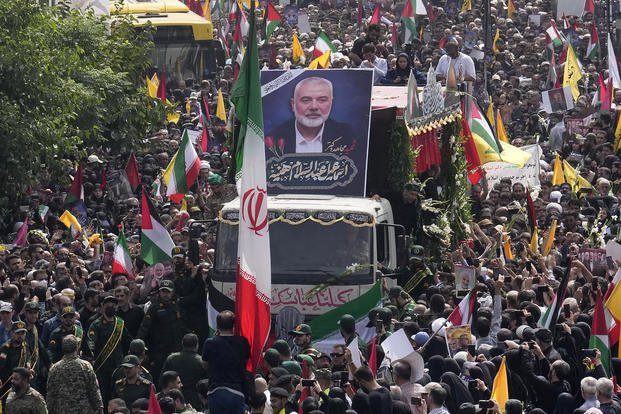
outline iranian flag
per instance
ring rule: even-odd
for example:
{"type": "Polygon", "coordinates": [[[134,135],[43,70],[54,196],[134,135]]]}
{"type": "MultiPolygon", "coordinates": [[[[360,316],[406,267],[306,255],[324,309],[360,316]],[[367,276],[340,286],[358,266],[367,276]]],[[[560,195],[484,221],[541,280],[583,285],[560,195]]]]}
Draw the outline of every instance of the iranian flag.
{"type": "Polygon", "coordinates": [[[231,93],[232,99],[240,125],[239,138],[236,150],[236,177],[240,198],[236,293],[236,327],[239,334],[247,338],[250,344],[251,356],[247,368],[250,372],[255,372],[260,361],[263,348],[270,332],[271,316],[270,312],[271,294],[271,264],[268,225],[268,215],[263,120],[259,60],[258,55],[254,14],[254,2],[252,2],[250,14],[251,18],[249,33],[248,49],[243,59],[238,78],[231,93]]]}
{"type": "Polygon", "coordinates": [[[267,3],[266,14],[265,21],[266,19],[266,39],[270,40],[269,39],[271,35],[276,29],[280,24],[282,20],[282,17],[269,0],[267,3]]]}
{"type": "Polygon", "coordinates": [[[116,243],[114,251],[112,270],[112,274],[124,274],[128,276],[128,278],[133,280],[135,277],[131,258],[124,233],[123,231],[120,231],[116,243]]]}
{"type": "Polygon", "coordinates": [[[605,315],[601,291],[598,290],[596,300],[593,316],[592,330],[589,342],[589,348],[597,348],[601,353],[601,361],[607,375],[611,375],[610,362],[611,364],[611,356],[607,325],[605,315]]]}
{"type": "Polygon", "coordinates": [[[375,327],[366,327],[369,321],[368,312],[372,309],[381,305],[381,287],[378,281],[369,291],[357,298],[350,301],[335,309],[329,311],[313,319],[310,323],[311,329],[313,333],[313,347],[322,352],[331,353],[334,345],[343,344],[343,338],[339,332],[338,322],[343,315],[348,314],[353,316],[356,321],[356,331],[364,342],[369,342],[375,334],[375,327]]]}
{"type": "Polygon", "coordinates": [[[554,20],[550,19],[550,27],[546,31],[548,42],[548,46],[552,49],[559,46],[563,45],[563,38],[558,30],[554,20]]]}
{"type": "Polygon", "coordinates": [[[416,16],[412,2],[417,0],[407,0],[401,16],[401,22],[404,28],[404,40],[406,43],[410,42],[417,37],[416,16]]]}
{"type": "Polygon", "coordinates": [[[477,299],[476,286],[464,297],[456,308],[452,312],[447,319],[447,320],[453,324],[453,326],[470,325],[472,322],[475,304],[477,299]]]}
{"type": "Polygon", "coordinates": [[[171,255],[174,243],[170,235],[162,223],[158,214],[146,192],[143,187],[142,192],[141,215],[142,215],[141,230],[141,256],[144,261],[150,265],[157,263],[169,261],[173,258],[171,255]]]}
{"type": "Polygon", "coordinates": [[[337,50],[334,46],[325,32],[321,31],[317,37],[315,45],[313,52],[313,59],[321,56],[327,52],[330,51],[333,53],[337,52],[337,50]]]}
{"type": "Polygon", "coordinates": [[[586,53],[586,58],[591,60],[596,59],[599,55],[599,38],[595,22],[591,26],[591,30],[589,42],[586,53]]]}
{"type": "Polygon", "coordinates": [[[187,129],[185,129],[177,152],[173,157],[163,174],[163,180],[167,187],[166,195],[176,203],[180,202],[189,189],[194,183],[200,172],[200,160],[192,143],[191,143],[187,129]]]}

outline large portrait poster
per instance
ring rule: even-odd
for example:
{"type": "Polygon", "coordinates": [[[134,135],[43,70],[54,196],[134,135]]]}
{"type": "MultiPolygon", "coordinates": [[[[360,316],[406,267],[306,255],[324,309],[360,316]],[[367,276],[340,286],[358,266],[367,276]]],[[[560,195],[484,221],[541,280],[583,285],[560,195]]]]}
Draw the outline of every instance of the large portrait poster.
{"type": "Polygon", "coordinates": [[[352,69],[310,70],[301,69],[289,71],[273,70],[261,71],[268,194],[301,193],[365,196],[368,148],[371,112],[371,98],[373,74],[372,70],[352,69]]]}

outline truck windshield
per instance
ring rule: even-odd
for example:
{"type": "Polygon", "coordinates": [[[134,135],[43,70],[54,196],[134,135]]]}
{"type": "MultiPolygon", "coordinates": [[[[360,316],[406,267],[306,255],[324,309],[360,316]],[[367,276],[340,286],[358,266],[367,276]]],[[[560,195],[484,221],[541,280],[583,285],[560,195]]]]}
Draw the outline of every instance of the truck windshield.
{"type": "Polygon", "coordinates": [[[167,82],[174,82],[175,87],[181,82],[188,78],[192,78],[203,79],[207,77],[208,73],[209,60],[214,58],[210,54],[209,41],[194,41],[191,26],[172,26],[168,27],[163,26],[158,27],[153,38],[155,46],[155,49],[152,55],[152,63],[162,70],[166,71],[167,78],[167,82]]]}
{"type": "MultiPolygon", "coordinates": [[[[372,226],[357,227],[340,221],[330,225],[323,225],[310,220],[302,223],[293,225],[283,221],[271,223],[269,228],[271,252],[272,284],[292,284],[315,285],[335,276],[340,276],[355,264],[361,265],[352,275],[337,278],[344,284],[368,284],[373,282],[372,265],[372,226]]],[[[227,282],[234,281],[236,269],[238,226],[221,222],[219,227],[216,254],[216,279],[227,282]]]]}

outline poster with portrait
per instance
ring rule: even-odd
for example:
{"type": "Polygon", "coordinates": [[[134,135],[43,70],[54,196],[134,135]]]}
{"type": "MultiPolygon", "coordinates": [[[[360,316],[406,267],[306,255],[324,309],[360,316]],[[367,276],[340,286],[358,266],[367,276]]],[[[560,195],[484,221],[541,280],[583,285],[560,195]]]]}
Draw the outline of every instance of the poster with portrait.
{"type": "Polygon", "coordinates": [[[459,291],[462,290],[470,290],[474,288],[476,280],[476,269],[472,266],[456,265],[454,270],[455,274],[455,289],[459,291]]]}
{"type": "Polygon", "coordinates": [[[446,334],[446,340],[450,358],[451,357],[454,357],[457,352],[463,351],[467,351],[469,345],[473,345],[474,341],[472,340],[471,329],[471,325],[462,325],[460,326],[447,326],[445,330],[446,334]]]}
{"type": "Polygon", "coordinates": [[[285,7],[283,11],[283,16],[286,22],[289,26],[293,27],[297,26],[298,22],[298,6],[295,4],[290,4],[286,6],[285,7]]]}
{"type": "Polygon", "coordinates": [[[565,87],[546,91],[542,92],[542,99],[544,110],[548,113],[552,113],[566,111],[574,108],[574,103],[570,85],[565,87]]]}
{"type": "Polygon", "coordinates": [[[331,194],[337,195],[362,196],[366,195],[366,173],[371,111],[371,100],[373,72],[365,69],[347,70],[315,70],[298,69],[289,71],[275,70],[261,71],[268,194],[292,193],[331,194]]]}

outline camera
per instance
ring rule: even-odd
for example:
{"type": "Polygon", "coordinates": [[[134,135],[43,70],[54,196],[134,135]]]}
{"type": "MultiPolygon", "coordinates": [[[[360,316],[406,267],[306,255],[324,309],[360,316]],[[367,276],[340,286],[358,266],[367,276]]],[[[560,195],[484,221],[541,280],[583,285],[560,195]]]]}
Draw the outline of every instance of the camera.
{"type": "Polygon", "coordinates": [[[301,381],[301,385],[304,387],[310,387],[314,386],[315,380],[311,379],[302,379],[301,381]]]}
{"type": "Polygon", "coordinates": [[[411,397],[411,404],[415,406],[421,406],[422,404],[422,399],[419,397],[411,397]]]}
{"type": "Polygon", "coordinates": [[[581,353],[584,357],[593,358],[596,356],[596,350],[594,349],[581,349],[581,353]]]}

